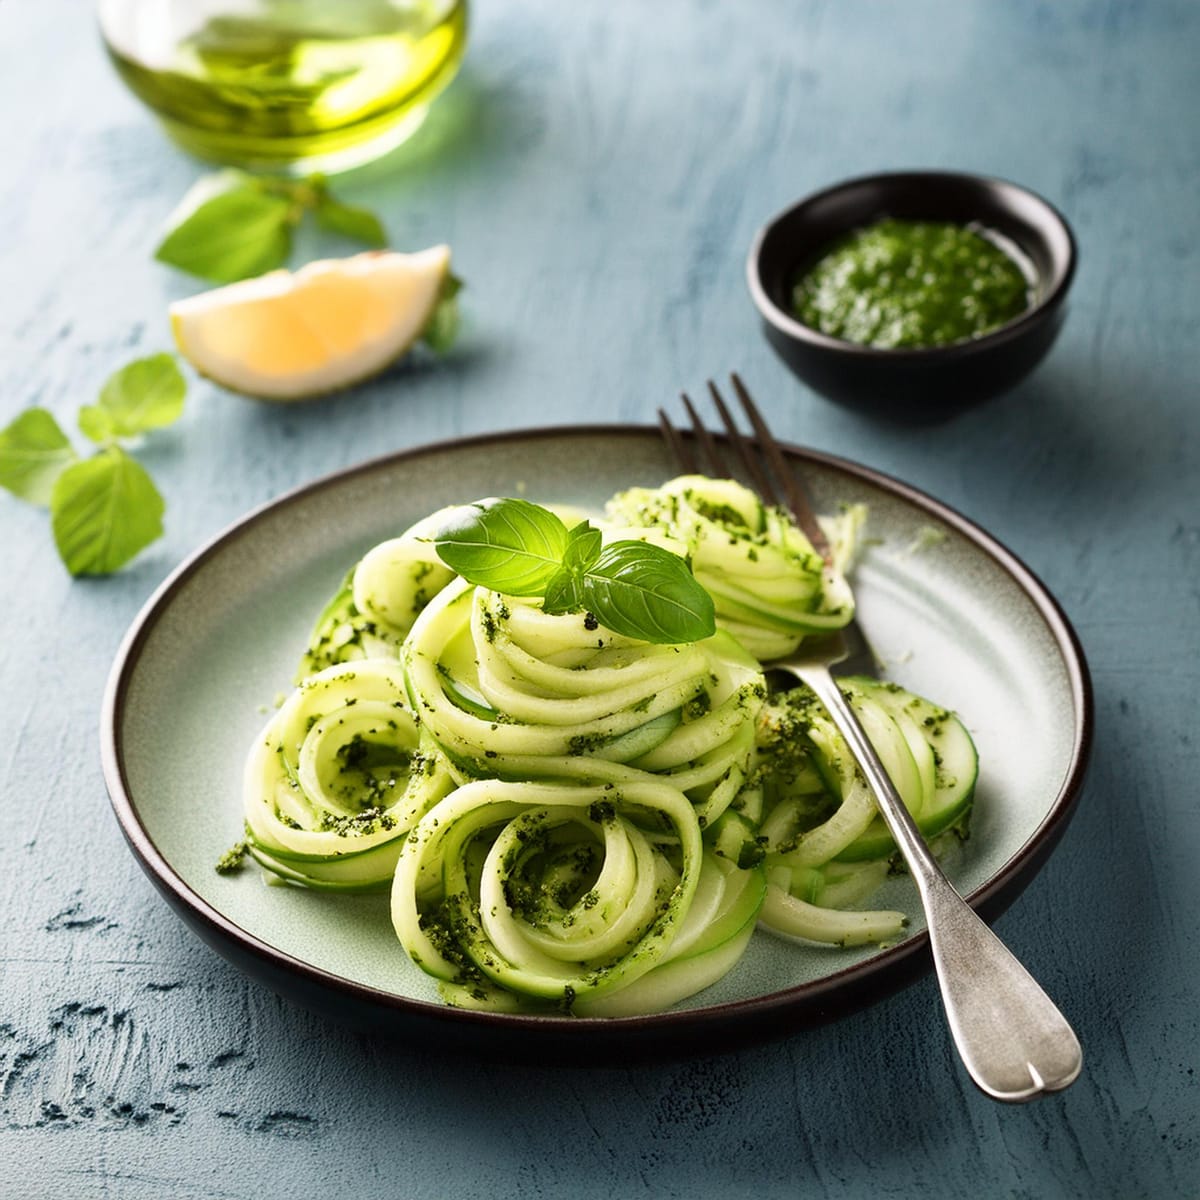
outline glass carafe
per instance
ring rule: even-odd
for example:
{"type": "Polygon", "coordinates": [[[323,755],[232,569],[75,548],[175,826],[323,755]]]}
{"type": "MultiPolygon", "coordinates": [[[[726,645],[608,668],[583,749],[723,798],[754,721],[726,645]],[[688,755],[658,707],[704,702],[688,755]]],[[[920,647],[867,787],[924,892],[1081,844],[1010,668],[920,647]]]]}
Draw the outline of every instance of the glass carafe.
{"type": "Polygon", "coordinates": [[[178,144],[201,157],[244,167],[298,173],[341,170],[373,159],[403,141],[420,124],[431,101],[455,75],[466,39],[466,0],[99,0],[100,29],[114,65],[130,89],[152,109],[178,144]]]}

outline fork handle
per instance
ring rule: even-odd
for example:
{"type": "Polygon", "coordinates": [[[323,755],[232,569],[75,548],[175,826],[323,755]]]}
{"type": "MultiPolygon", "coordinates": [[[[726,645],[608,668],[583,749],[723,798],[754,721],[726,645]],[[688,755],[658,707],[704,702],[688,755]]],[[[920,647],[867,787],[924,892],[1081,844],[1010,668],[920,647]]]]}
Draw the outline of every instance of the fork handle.
{"type": "Polygon", "coordinates": [[[880,811],[915,880],[924,907],[935,968],[950,1030],[966,1069],[980,1089],[997,1100],[1019,1103],[1070,1085],[1082,1067],[1081,1047],[1069,1023],[1025,968],[955,890],[931,854],[851,706],[825,665],[780,664],[812,689],[847,742],[876,799],[880,811]]]}

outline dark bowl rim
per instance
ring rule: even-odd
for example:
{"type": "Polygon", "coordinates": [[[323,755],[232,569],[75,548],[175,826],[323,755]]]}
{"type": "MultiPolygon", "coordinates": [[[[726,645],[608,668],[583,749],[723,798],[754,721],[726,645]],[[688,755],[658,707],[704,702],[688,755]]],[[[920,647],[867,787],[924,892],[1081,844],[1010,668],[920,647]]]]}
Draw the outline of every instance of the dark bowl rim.
{"type": "MultiPolygon", "coordinates": [[[[370,1010],[374,1027],[395,1033],[396,1024],[498,1038],[510,1045],[550,1035],[569,1061],[590,1062],[607,1050],[630,1052],[631,1060],[679,1055],[678,1038],[684,1038],[686,1054],[712,1051],[707,1035],[729,1032],[735,1045],[750,1044],[838,1017],[830,1002],[851,998],[847,1012],[888,996],[930,969],[927,930],[906,938],[864,962],[839,969],[819,979],[767,994],[699,1008],[615,1018],[499,1014],[451,1007],[391,993],[330,972],[283,951],[244,928],[194,891],[160,850],[142,820],[126,774],[121,729],[128,688],[149,637],[176,593],[209,559],[271,514],[354,477],[392,469],[416,458],[487,444],[572,438],[618,437],[661,440],[658,427],[620,423],[535,427],[442,440],[375,457],[319,477],[258,506],[212,536],[168,574],[135,617],[117,650],[105,689],[100,716],[100,749],[103,775],[116,820],[140,868],[191,930],[238,968],[263,980],[286,980],[274,988],[329,1014],[331,998],[370,1010]],[[658,1049],[635,1049],[640,1043],[673,1036],[658,1049]]],[[[1094,735],[1094,702],[1090,673],[1081,642],[1060,604],[1037,576],[1012,551],[964,515],[918,489],[880,471],[828,453],[783,443],[788,458],[846,474],[901,498],[952,527],[1005,571],[1034,605],[1061,654],[1071,691],[1075,728],[1065,775],[1041,822],[1007,861],[965,899],[992,919],[1006,909],[1034,877],[1066,829],[1081,794],[1094,735]]]]}
{"type": "Polygon", "coordinates": [[[747,284],[753,301],[762,318],[786,337],[832,353],[884,363],[944,363],[966,358],[1018,339],[1062,304],[1073,280],[1078,260],[1077,240],[1067,219],[1055,205],[1028,187],[1000,177],[951,170],[915,169],[879,172],[846,179],[809,193],[772,216],[755,233],[746,262],[747,284]],[[1021,314],[986,334],[941,346],[897,348],[871,347],[832,337],[810,327],[789,314],[772,300],[762,282],[762,254],[768,238],[777,228],[809,206],[839,192],[870,185],[894,185],[918,179],[933,183],[966,182],[986,190],[1016,193],[1036,205],[1064,237],[1067,250],[1052,287],[1021,314]]]}

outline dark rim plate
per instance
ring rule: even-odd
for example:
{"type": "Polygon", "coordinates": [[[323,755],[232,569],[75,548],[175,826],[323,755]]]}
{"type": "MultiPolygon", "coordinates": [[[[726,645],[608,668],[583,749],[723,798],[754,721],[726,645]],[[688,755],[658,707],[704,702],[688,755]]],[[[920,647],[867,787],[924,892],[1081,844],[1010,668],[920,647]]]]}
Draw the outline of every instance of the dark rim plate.
{"type": "MultiPolygon", "coordinates": [[[[613,1062],[728,1049],[831,1020],[890,994],[929,970],[928,942],[908,880],[895,881],[881,902],[902,906],[915,917],[909,936],[887,949],[833,950],[792,944],[759,932],[745,961],[722,983],[668,1013],[611,1020],[498,1015],[446,1008],[398,948],[377,897],[330,897],[288,889],[263,889],[254,878],[217,876],[211,866],[240,829],[240,764],[273,696],[286,687],[313,620],[347,568],[371,545],[442,505],[502,493],[596,507],[617,487],[658,483],[674,474],[656,430],[632,425],[527,430],[440,443],[373,460],[318,480],[252,512],[189,557],[160,586],[131,626],[117,654],[105,695],[101,731],[103,769],[116,816],[141,867],[190,929],[238,967],[296,1001],[340,1020],[425,1045],[550,1062],[613,1062]]],[[[861,499],[871,505],[873,537],[856,576],[862,624],[896,679],[960,711],[980,745],[982,769],[972,837],[951,873],[974,907],[990,920],[1003,911],[1036,874],[1061,836],[1080,793],[1093,727],[1091,687],[1082,648],[1056,600],[1013,554],[968,519],[906,484],[840,458],[788,446],[823,509],[861,499]]]]}

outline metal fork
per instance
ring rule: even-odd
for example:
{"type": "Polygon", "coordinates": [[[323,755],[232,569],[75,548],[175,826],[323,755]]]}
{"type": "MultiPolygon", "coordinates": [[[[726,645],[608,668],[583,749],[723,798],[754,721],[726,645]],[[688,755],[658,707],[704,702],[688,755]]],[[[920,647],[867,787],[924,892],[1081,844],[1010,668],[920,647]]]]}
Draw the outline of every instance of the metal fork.
{"type": "MultiPolygon", "coordinates": [[[[1020,1102],[1067,1087],[1079,1076],[1083,1054],[1071,1026],[1030,974],[960,896],[934,859],[851,707],[829,671],[833,666],[841,673],[877,674],[875,661],[854,622],[844,633],[804,641],[794,655],[763,665],[792,674],[814,692],[845,739],[873,793],[879,809],[914,878],[925,912],[934,964],[952,1037],[970,1077],[988,1095],[1000,1101],[1020,1102]]],[[[736,373],[731,384],[756,436],[752,440],[740,431],[714,383],[707,385],[731,446],[764,502],[789,509],[816,549],[828,560],[829,548],[803,486],[736,373]]],[[[658,419],[665,440],[683,470],[725,477],[729,472],[717,438],[710,433],[686,394],[681,397],[691,423],[691,438],[678,431],[661,408],[658,419]]]]}

